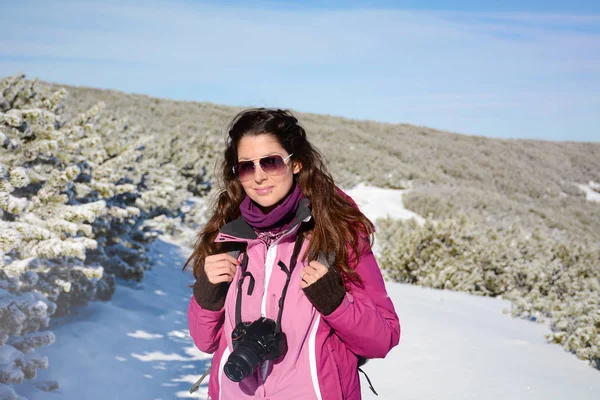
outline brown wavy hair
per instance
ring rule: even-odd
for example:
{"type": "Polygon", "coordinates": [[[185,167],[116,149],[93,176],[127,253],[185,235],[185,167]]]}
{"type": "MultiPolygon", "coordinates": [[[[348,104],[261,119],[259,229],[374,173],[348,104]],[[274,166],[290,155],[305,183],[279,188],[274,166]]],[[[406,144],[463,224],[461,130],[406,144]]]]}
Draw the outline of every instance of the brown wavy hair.
{"type": "Polygon", "coordinates": [[[204,261],[207,256],[227,251],[227,244],[213,243],[222,226],[240,216],[239,206],[245,195],[243,187],[231,169],[238,161],[237,147],[242,137],[253,135],[270,134],[277,138],[280,144],[289,154],[293,153],[292,160],[301,163],[302,167],[299,173],[294,176],[305,196],[310,200],[314,222],[308,232],[303,232],[311,238],[307,254],[302,255],[302,259],[314,260],[319,252],[335,255],[334,265],[338,267],[345,279],[360,283],[361,279],[351,266],[358,258],[350,254],[349,247],[356,256],[372,246],[374,227],[370,220],[336,188],[333,178],[325,166],[323,156],[308,140],[304,129],[290,111],[277,109],[255,108],[240,112],[230,123],[222,168],[223,187],[217,196],[212,215],[198,235],[193,253],[186,262],[183,269],[193,262],[193,273],[196,279],[203,271],[204,261]]]}

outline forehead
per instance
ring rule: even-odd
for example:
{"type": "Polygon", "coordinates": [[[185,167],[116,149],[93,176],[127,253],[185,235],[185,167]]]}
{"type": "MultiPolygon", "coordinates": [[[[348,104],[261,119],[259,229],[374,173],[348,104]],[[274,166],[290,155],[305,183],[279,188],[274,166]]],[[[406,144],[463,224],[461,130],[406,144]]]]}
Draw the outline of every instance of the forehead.
{"type": "Polygon", "coordinates": [[[274,135],[268,134],[262,134],[258,135],[249,135],[241,138],[237,148],[238,160],[248,160],[273,154],[279,154],[285,157],[288,154],[274,135]]]}

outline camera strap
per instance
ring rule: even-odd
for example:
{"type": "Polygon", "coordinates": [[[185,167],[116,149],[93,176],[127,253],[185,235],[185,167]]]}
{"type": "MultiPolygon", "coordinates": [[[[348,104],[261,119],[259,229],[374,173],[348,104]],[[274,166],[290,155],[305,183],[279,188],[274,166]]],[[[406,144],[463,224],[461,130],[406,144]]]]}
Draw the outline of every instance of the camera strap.
{"type": "Polygon", "coordinates": [[[280,260],[278,263],[279,267],[286,273],[286,281],[283,288],[281,296],[279,300],[279,310],[277,319],[276,324],[275,332],[277,333],[281,332],[281,321],[284,305],[285,299],[293,271],[300,251],[303,243],[304,236],[300,230],[298,231],[292,255],[290,259],[289,268],[280,260]]]}
{"type": "Polygon", "coordinates": [[[252,295],[255,283],[255,279],[251,273],[247,271],[248,257],[247,253],[248,252],[244,251],[241,266],[242,274],[238,280],[237,287],[236,312],[235,319],[236,317],[236,326],[242,322],[241,314],[242,296],[242,286],[245,278],[250,276],[250,282],[248,288],[248,295],[252,295]]]}
{"type": "MultiPolygon", "coordinates": [[[[286,273],[286,281],[282,290],[282,294],[278,302],[279,308],[275,331],[277,333],[281,332],[281,320],[283,311],[283,307],[291,276],[304,240],[304,236],[301,229],[299,227],[293,251],[290,259],[289,268],[280,260],[278,263],[279,267],[286,273]]],[[[237,283],[236,314],[235,313],[236,327],[242,322],[241,310],[242,308],[242,300],[243,296],[242,289],[243,283],[246,277],[250,277],[250,283],[248,287],[248,295],[252,295],[255,283],[255,279],[251,273],[247,271],[248,259],[247,251],[244,251],[241,266],[242,273],[237,283]]]]}

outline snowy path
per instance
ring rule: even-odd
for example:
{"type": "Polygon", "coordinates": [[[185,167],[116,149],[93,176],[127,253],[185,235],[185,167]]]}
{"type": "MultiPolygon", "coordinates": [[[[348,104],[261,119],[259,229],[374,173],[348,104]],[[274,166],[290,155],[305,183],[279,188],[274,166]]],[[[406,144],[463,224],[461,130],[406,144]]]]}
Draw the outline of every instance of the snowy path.
{"type": "MultiPolygon", "coordinates": [[[[600,399],[600,373],[556,346],[545,343],[543,335],[547,330],[546,326],[512,318],[502,313],[509,303],[501,300],[389,283],[388,290],[395,304],[403,326],[401,342],[385,360],[372,360],[365,367],[380,395],[376,398],[368,389],[363,378],[364,399],[544,399],[600,399]]],[[[191,383],[204,369],[209,357],[195,350],[187,332],[186,311],[191,290],[187,286],[191,281],[191,275],[179,271],[190,251],[159,239],[154,245],[153,252],[164,255],[141,283],[130,286],[119,285],[111,303],[93,303],[74,319],[54,329],[58,341],[43,352],[51,358],[50,370],[40,372],[41,377],[60,381],[61,387],[56,393],[22,393],[32,400],[114,400],[163,400],[189,397],[187,390],[191,383]]],[[[200,389],[204,399],[206,385],[200,389]]]]}
{"type": "MultiPolygon", "coordinates": [[[[549,331],[547,326],[511,317],[502,313],[502,309],[509,309],[511,303],[498,299],[486,298],[465,294],[390,283],[387,291],[392,298],[401,321],[402,331],[400,343],[385,360],[373,360],[366,365],[366,369],[380,395],[379,399],[484,399],[488,400],[529,399],[547,400],[552,399],[600,399],[600,371],[594,369],[566,352],[559,346],[546,343],[543,335],[549,331]]],[[[363,384],[364,399],[377,399],[370,392],[366,392],[363,384]]]]}
{"type": "MultiPolygon", "coordinates": [[[[45,393],[33,391],[25,393],[30,400],[56,399],[65,400],[166,400],[189,397],[188,389],[210,362],[210,357],[196,349],[187,331],[187,307],[192,290],[186,285],[193,283],[191,274],[181,272],[181,268],[191,251],[159,239],[153,246],[152,250],[155,267],[147,272],[143,282],[118,286],[112,300],[106,303],[92,303],[76,317],[53,329],[57,343],[39,352],[50,357],[50,367],[48,371],[39,371],[40,379],[56,379],[61,385],[56,393],[45,393]]],[[[206,387],[199,392],[205,394],[194,398],[205,398],[206,387]]]]}

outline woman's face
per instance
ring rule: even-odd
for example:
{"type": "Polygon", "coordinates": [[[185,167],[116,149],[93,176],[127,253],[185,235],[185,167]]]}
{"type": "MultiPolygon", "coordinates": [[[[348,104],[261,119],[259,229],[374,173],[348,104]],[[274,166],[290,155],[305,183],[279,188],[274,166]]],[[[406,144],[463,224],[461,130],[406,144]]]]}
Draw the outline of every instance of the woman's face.
{"type": "Polygon", "coordinates": [[[284,159],[290,155],[280,144],[275,135],[265,134],[258,135],[249,135],[241,138],[237,148],[238,156],[238,161],[254,160],[255,165],[254,172],[252,179],[241,182],[246,194],[267,213],[281,200],[286,196],[294,184],[293,175],[297,173],[301,170],[301,163],[291,161],[291,158],[286,161],[287,167],[285,173],[280,175],[269,175],[262,170],[259,163],[261,157],[273,155],[281,155],[284,159]]]}

